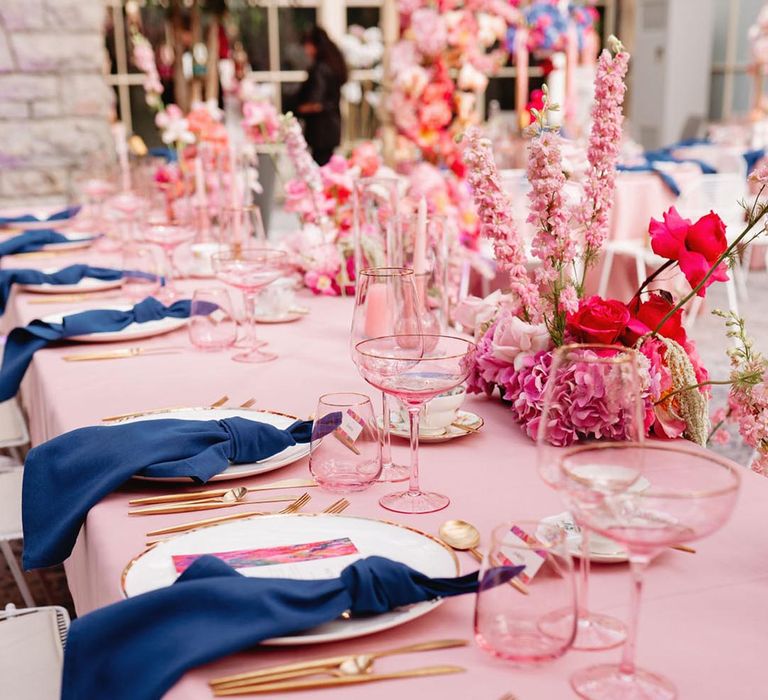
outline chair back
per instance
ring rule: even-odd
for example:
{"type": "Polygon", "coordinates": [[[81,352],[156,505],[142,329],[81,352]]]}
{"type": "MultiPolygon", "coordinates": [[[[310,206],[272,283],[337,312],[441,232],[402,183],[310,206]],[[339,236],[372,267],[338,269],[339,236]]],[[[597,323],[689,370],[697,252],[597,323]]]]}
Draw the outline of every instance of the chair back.
{"type": "Polygon", "coordinates": [[[63,656],[70,620],[67,610],[59,606],[19,609],[9,604],[0,615],[0,697],[16,700],[51,700],[60,697],[63,656]]]}

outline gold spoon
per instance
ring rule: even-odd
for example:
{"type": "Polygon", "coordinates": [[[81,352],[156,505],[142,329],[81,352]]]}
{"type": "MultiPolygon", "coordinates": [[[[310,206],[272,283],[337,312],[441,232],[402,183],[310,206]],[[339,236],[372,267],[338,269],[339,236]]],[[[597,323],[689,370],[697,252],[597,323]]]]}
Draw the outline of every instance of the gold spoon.
{"type": "MultiPolygon", "coordinates": [[[[442,541],[454,550],[461,551],[468,551],[478,562],[482,562],[483,557],[477,548],[480,543],[480,534],[477,528],[467,521],[458,519],[447,521],[440,526],[439,531],[439,535],[442,541]]],[[[513,578],[508,582],[519,591],[527,595],[528,591],[527,587],[518,580],[513,578]]]]}

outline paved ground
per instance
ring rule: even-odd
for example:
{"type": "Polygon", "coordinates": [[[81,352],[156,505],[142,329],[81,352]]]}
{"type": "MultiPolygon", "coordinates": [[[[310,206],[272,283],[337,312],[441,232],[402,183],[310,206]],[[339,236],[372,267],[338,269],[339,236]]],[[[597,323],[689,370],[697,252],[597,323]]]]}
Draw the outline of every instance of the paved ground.
{"type": "MultiPolygon", "coordinates": [[[[709,369],[712,379],[723,379],[728,377],[728,361],[724,350],[726,346],[722,320],[705,312],[692,330],[692,336],[697,340],[702,360],[709,369]]],[[[748,328],[758,347],[768,353],[768,316],[765,312],[765,305],[768,300],[768,272],[751,272],[749,279],[749,299],[740,310],[747,320],[748,328]]],[[[36,600],[41,604],[50,603],[65,605],[74,613],[62,566],[26,575],[36,600]]],[[[0,607],[9,602],[22,606],[22,601],[4,562],[0,561],[0,607]]],[[[714,448],[744,465],[749,463],[751,452],[741,444],[737,436],[727,446],[714,448]]],[[[709,304],[711,308],[727,308],[724,290],[713,287],[711,291],[709,304]]],[[[726,387],[714,387],[713,407],[723,405],[727,391],[726,387]]],[[[17,542],[13,544],[16,551],[20,555],[21,545],[17,542]]],[[[288,227],[290,222],[283,218],[280,223],[288,227]]]]}

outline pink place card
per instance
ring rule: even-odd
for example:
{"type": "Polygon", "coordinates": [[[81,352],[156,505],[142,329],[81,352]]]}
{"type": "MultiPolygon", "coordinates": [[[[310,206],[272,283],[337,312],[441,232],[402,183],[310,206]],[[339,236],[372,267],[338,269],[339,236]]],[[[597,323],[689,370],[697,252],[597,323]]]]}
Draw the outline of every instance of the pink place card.
{"type": "Polygon", "coordinates": [[[502,565],[507,566],[525,566],[524,571],[517,575],[523,583],[528,584],[538,572],[548,557],[546,551],[525,547],[525,545],[535,545],[538,541],[532,536],[516,525],[513,525],[504,541],[499,558],[502,565]]]}
{"type": "MultiPolygon", "coordinates": [[[[259,549],[205,553],[220,559],[236,569],[244,569],[276,565],[295,564],[348,556],[359,555],[358,551],[354,544],[349,538],[344,537],[335,539],[308,543],[278,546],[259,549]]],[[[173,562],[177,572],[181,573],[204,554],[172,555],[173,562]]]]}

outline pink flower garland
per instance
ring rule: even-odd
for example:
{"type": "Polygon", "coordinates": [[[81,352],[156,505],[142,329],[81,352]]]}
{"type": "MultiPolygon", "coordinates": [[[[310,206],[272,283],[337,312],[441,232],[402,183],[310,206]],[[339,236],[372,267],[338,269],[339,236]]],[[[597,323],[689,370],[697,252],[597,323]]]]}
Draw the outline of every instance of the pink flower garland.
{"type": "Polygon", "coordinates": [[[584,227],[587,259],[599,250],[607,236],[610,212],[614,195],[616,167],[621,147],[623,118],[622,109],[626,87],[624,80],[627,72],[629,55],[618,42],[616,55],[612,57],[610,51],[604,49],[600,56],[595,81],[595,100],[592,111],[592,125],[587,155],[590,167],[584,190],[584,196],[575,213],[576,220],[584,227]]]}
{"type": "Polygon", "coordinates": [[[539,295],[537,287],[529,278],[526,267],[526,255],[522,239],[515,225],[511,212],[511,204],[501,185],[497,169],[492,155],[490,140],[481,137],[479,130],[471,127],[466,133],[467,145],[464,152],[464,159],[468,169],[468,179],[481,222],[483,234],[493,240],[495,256],[501,269],[508,270],[510,275],[510,288],[519,300],[529,318],[536,322],[539,317],[538,307],[539,295]]]}

